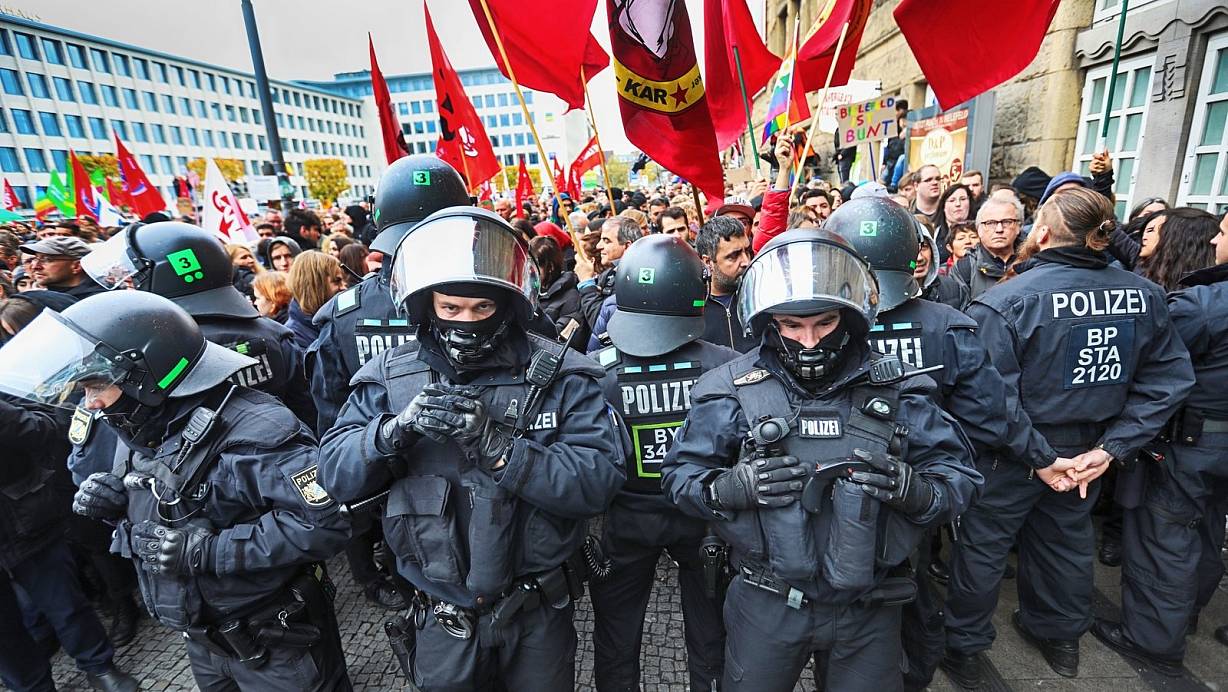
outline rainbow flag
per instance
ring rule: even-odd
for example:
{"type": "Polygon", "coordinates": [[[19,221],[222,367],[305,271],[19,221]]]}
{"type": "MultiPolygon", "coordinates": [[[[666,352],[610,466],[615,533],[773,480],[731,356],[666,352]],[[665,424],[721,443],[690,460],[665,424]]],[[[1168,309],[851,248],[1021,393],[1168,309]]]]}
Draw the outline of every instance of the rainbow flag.
{"type": "Polygon", "coordinates": [[[768,142],[773,135],[784,130],[791,124],[799,123],[811,115],[799,80],[794,80],[794,69],[796,61],[796,50],[791,50],[788,56],[783,60],[777,73],[770,85],[772,89],[767,112],[767,118],[762,137],[762,143],[768,142]]]}
{"type": "Polygon", "coordinates": [[[36,217],[40,219],[44,218],[58,208],[48,196],[44,195],[38,198],[35,202],[34,208],[36,217]]]}

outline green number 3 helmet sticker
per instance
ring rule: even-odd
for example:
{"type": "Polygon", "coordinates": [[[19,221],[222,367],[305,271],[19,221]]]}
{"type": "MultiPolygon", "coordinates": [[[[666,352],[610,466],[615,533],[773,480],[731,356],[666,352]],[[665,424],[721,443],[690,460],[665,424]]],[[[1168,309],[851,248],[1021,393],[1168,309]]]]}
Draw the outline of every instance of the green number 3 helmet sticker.
{"type": "Polygon", "coordinates": [[[192,249],[185,249],[169,254],[166,258],[173,268],[177,275],[183,279],[187,284],[204,278],[202,268],[197,257],[192,249]]]}

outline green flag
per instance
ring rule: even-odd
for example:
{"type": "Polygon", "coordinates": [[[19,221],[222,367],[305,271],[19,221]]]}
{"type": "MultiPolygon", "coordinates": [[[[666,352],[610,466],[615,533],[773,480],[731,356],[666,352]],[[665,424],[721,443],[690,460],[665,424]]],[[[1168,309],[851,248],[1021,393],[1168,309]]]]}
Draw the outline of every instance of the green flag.
{"type": "Polygon", "coordinates": [[[69,177],[70,183],[66,187],[57,170],[51,170],[50,178],[46,193],[47,198],[56,206],[65,217],[76,217],[75,203],[71,183],[71,173],[69,177]]]}
{"type": "Polygon", "coordinates": [[[4,223],[12,221],[25,221],[24,217],[19,213],[0,208],[0,223],[4,223]]]}

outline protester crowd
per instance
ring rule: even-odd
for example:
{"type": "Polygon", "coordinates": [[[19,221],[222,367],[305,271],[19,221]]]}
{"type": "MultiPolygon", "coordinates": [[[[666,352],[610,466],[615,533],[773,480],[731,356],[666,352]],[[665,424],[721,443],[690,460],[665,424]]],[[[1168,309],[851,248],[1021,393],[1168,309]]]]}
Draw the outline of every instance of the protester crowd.
{"type": "MultiPolygon", "coordinates": [[[[127,228],[102,228],[86,217],[4,225],[0,235],[0,344],[23,345],[17,335],[52,310],[76,331],[127,312],[185,319],[183,331],[222,375],[198,385],[212,414],[224,408],[252,431],[232,449],[264,461],[248,467],[212,442],[237,496],[202,504],[216,531],[171,523],[142,534],[134,497],[165,481],[162,470],[114,475],[115,451],[145,441],[138,414],[178,422],[197,415],[180,398],[153,397],[128,411],[97,403],[89,379],[67,408],[0,394],[7,462],[0,465],[0,676],[10,690],[53,690],[48,657],[62,646],[97,690],[137,689],[113,661],[147,614],[184,633],[198,683],[259,689],[348,689],[327,591],[294,598],[309,611],[270,639],[254,638],[265,658],[240,675],[249,654],[214,617],[231,581],[250,573],[298,589],[293,570],[343,552],[366,597],[419,630],[414,648],[392,649],[421,690],[475,688],[500,678],[512,689],[571,689],[574,684],[573,572],[586,572],[596,614],[594,639],[597,689],[634,689],[652,570],[662,549],[680,566],[692,689],[790,689],[810,656],[829,689],[924,689],[940,664],[960,686],[978,687],[1002,579],[1017,579],[1021,605],[1013,624],[1061,676],[1078,676],[1078,638],[1086,632],[1167,675],[1180,675],[1185,640],[1223,575],[1228,414],[1224,297],[1228,218],[1150,197],[1114,219],[1113,171],[1107,152],[1091,162],[1091,177],[1030,167],[1000,182],[972,169],[953,181],[935,166],[885,165],[878,179],[855,184],[838,158],[828,179],[809,171],[794,179],[794,139],[779,137],[771,153],[772,178],[728,186],[723,204],[712,210],[681,180],[634,189],[607,188],[470,207],[463,186],[410,208],[403,159],[386,172],[374,202],[324,210],[272,210],[253,223],[259,242],[223,245],[185,220],[156,213],[127,228]],[[912,522],[904,552],[857,578],[830,565],[791,567],[775,553],[760,572],[737,530],[753,514],[770,547],[778,539],[812,551],[799,457],[819,449],[863,463],[831,492],[834,505],[844,484],[912,522]],[[804,386],[781,401],[824,400],[808,379],[843,388],[826,367],[848,368],[853,351],[861,369],[895,356],[905,374],[868,388],[897,418],[893,440],[868,452],[824,439],[759,454],[755,475],[737,478],[749,426],[771,418],[822,439],[877,426],[861,412],[810,421],[811,406],[752,416],[755,380],[794,377],[804,386]],[[858,313],[851,295],[821,294],[801,312],[755,304],[756,292],[787,275],[810,291],[838,269],[855,278],[863,265],[867,305],[858,313]],[[1122,568],[1124,622],[1092,621],[1091,560],[1122,568]],[[534,513],[490,540],[527,544],[517,563],[479,567],[478,518],[493,525],[529,504],[534,513]],[[637,390],[662,383],[648,373],[694,367],[672,418],[667,386],[655,411],[632,411],[637,390]],[[495,240],[463,250],[473,276],[451,275],[450,212],[495,240]],[[174,626],[165,585],[167,573],[214,579],[223,589],[188,591],[187,619],[174,626]],[[869,615],[821,642],[793,630],[821,627],[825,601],[869,615]],[[203,282],[165,281],[162,267],[182,248],[192,247],[203,282]],[[466,327],[506,313],[529,336],[506,361],[506,332],[466,327]],[[276,653],[280,645],[310,650],[314,672],[295,684],[276,653]],[[536,353],[550,353],[559,386],[525,394],[536,353]],[[1044,326],[1087,316],[1060,345],[1047,344],[1044,326]],[[338,512],[392,487],[380,513],[338,512]],[[500,610],[520,589],[554,608],[500,610]],[[672,431],[658,451],[639,438],[656,424],[672,431]],[[488,357],[516,376],[507,381],[471,366],[488,357]],[[155,293],[175,304],[120,302],[124,294],[155,293]],[[533,270],[518,279],[491,279],[516,261],[533,270]],[[604,514],[600,536],[584,543],[585,521],[604,514]],[[439,470],[463,460],[472,461],[481,474],[439,470]],[[479,399],[474,384],[518,398],[479,399]],[[800,266],[799,242],[824,262],[800,266]],[[477,654],[475,640],[516,652],[477,654]],[[204,340],[243,357],[232,366],[204,340]],[[1038,359],[1062,353],[1051,378],[1038,359]],[[252,492],[255,513],[232,508],[252,492]],[[537,418],[518,428],[518,406],[537,418]]],[[[156,462],[164,440],[150,438],[143,449],[156,462]]],[[[857,540],[822,542],[831,557],[857,540]]]]}

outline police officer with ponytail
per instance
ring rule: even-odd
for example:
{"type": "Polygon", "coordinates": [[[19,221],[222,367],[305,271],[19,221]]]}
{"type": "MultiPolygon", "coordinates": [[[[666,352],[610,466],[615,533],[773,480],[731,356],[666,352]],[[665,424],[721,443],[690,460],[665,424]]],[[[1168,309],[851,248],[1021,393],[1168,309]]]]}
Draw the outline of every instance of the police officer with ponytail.
{"type": "Polygon", "coordinates": [[[621,417],[632,441],[626,482],[605,515],[601,544],[609,573],[594,579],[591,587],[594,612],[594,682],[599,691],[640,689],[640,657],[644,620],[659,556],[664,549],[678,566],[691,690],[718,690],[722,672],[724,639],[720,611],[724,574],[721,546],[707,542],[705,521],[682,513],[661,491],[661,464],[691,405],[691,389],[702,374],[739,356],[736,351],[700,340],[705,328],[704,308],[707,290],[702,259],[688,244],[672,235],[652,235],[636,241],[626,251],[615,270],[615,310],[606,330],[614,345],[591,354],[607,372],[603,382],[606,399],[621,417]]]}
{"type": "Polygon", "coordinates": [[[832,690],[893,690],[901,687],[900,606],[916,596],[905,563],[928,527],[953,519],[971,503],[982,480],[972,465],[972,452],[957,426],[930,400],[931,379],[909,375],[896,357],[873,354],[866,342],[880,303],[879,287],[868,265],[842,237],[823,230],[794,230],[767,243],[747,270],[735,300],[742,323],[761,343],[745,355],[704,375],[692,390],[692,408],[664,462],[663,490],[685,513],[709,521],[729,546],[736,575],[728,589],[723,614],[727,633],[722,690],[791,690],[812,653],[824,659],[823,687],[832,690]]]}
{"type": "Polygon", "coordinates": [[[1039,649],[1052,669],[1064,677],[1078,676],[1079,638],[1092,624],[1094,536],[1090,513],[1100,488],[1096,480],[1113,462],[1126,466],[1150,461],[1136,459],[1140,449],[1157,435],[1195,383],[1189,355],[1171,321],[1163,289],[1133,274],[1110,266],[1104,251],[1114,222],[1112,206],[1101,194],[1080,188],[1057,192],[1040,208],[1015,276],[976,297],[967,312],[979,324],[978,334],[1007,385],[1007,404],[1013,419],[1030,438],[1025,457],[996,459],[987,474],[982,499],[961,517],[959,550],[955,553],[947,604],[947,653],[942,667],[960,684],[970,688],[982,683],[980,655],[994,640],[993,617],[1000,581],[1012,544],[1019,543],[1018,587],[1020,607],[1011,620],[1021,636],[1039,649]]]}

